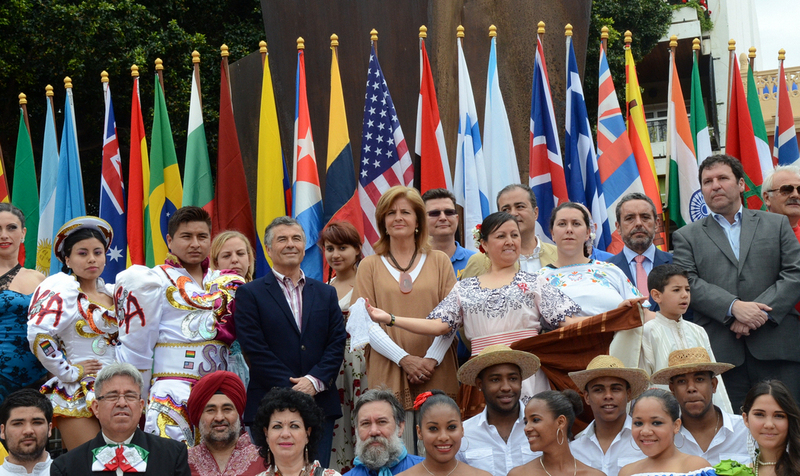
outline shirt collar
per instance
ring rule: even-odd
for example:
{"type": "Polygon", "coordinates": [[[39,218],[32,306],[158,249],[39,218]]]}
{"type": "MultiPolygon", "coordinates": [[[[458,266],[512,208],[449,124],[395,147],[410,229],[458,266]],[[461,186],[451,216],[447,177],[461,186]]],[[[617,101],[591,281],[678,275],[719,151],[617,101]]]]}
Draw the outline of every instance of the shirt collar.
{"type": "MultiPolygon", "coordinates": [[[[637,255],[639,254],[627,247],[627,245],[623,247],[623,252],[627,262],[631,263],[637,255]]],[[[649,259],[651,263],[654,263],[655,251],[655,245],[651,243],[651,245],[641,254],[649,259]]]]}
{"type": "MultiPolygon", "coordinates": [[[[483,411],[479,413],[476,417],[478,424],[482,426],[489,426],[488,419],[488,407],[485,406],[483,411]]],[[[516,423],[522,422],[524,418],[524,414],[525,404],[524,406],[520,400],[520,406],[519,417],[516,423]]]]}
{"type": "Polygon", "coordinates": [[[530,255],[525,255],[520,253],[519,257],[519,261],[526,261],[532,259],[538,259],[540,258],[542,239],[536,235],[537,244],[533,251],[530,255]]]}
{"type": "MultiPolygon", "coordinates": [[[[596,420],[593,420],[583,431],[576,435],[575,439],[586,437],[591,437],[596,435],[596,420]]],[[[624,433],[626,430],[630,432],[632,428],[632,419],[630,415],[626,414],[625,422],[622,429],[619,433],[624,433]]]]}
{"type": "Polygon", "coordinates": [[[46,457],[45,461],[40,462],[36,463],[32,472],[28,473],[25,466],[15,464],[9,461],[7,456],[2,462],[2,467],[10,473],[17,473],[27,475],[36,473],[41,472],[42,465],[49,465],[51,462],[51,458],[49,453],[45,450],[46,457]]]}
{"type": "Polygon", "coordinates": [[[734,226],[740,223],[741,221],[743,207],[741,204],[739,208],[734,217],[734,223],[729,223],[727,219],[722,215],[714,212],[710,212],[713,217],[716,221],[722,225],[724,224],[728,226],[734,226]]]}
{"type": "Polygon", "coordinates": [[[103,433],[102,434],[103,438],[107,444],[115,445],[120,444],[129,444],[132,440],[135,434],[135,429],[134,432],[127,438],[123,441],[121,442],[117,442],[112,440],[103,433]]]}
{"type": "Polygon", "coordinates": [[[452,263],[453,262],[467,258],[467,252],[465,248],[461,246],[459,242],[455,240],[456,249],[454,253],[450,259],[452,263]]]}
{"type": "MultiPolygon", "coordinates": [[[[273,268],[272,267],[272,271],[276,278],[282,282],[286,282],[285,281],[287,277],[284,275],[280,273],[273,268]]],[[[297,283],[293,283],[294,287],[305,283],[305,275],[301,267],[300,272],[300,278],[299,278],[297,283]]],[[[291,278],[288,279],[291,281],[291,278]]]]}

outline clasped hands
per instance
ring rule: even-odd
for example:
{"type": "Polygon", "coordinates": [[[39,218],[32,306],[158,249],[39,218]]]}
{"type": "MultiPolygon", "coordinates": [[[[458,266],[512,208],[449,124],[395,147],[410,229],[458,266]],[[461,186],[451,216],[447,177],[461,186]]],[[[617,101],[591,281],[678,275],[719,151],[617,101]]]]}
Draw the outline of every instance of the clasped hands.
{"type": "Polygon", "coordinates": [[[767,312],[773,310],[770,306],[760,303],[737,300],[732,304],[731,313],[736,320],[730,325],[730,330],[735,333],[737,340],[743,336],[749,336],[751,330],[757,329],[767,322],[768,318],[767,312]]]}

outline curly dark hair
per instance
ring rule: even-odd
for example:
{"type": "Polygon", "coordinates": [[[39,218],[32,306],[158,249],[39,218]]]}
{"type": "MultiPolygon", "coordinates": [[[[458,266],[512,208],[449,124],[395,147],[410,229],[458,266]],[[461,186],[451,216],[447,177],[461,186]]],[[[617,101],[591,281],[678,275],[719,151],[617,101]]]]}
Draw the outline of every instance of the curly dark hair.
{"type": "Polygon", "coordinates": [[[257,411],[251,433],[253,443],[259,447],[259,454],[264,460],[265,466],[269,467],[272,462],[265,431],[268,427],[271,418],[274,413],[287,410],[299,413],[303,421],[305,428],[311,428],[311,432],[307,446],[310,462],[316,459],[317,445],[321,438],[324,416],[322,411],[310,395],[288,388],[276,388],[269,391],[263,398],[257,411]]]}

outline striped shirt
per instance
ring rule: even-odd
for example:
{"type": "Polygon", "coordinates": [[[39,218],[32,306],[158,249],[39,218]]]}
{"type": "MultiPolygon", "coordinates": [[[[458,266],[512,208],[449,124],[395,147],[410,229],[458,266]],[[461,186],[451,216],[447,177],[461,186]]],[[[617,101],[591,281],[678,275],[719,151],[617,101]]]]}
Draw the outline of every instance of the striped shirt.
{"type": "Polygon", "coordinates": [[[305,283],[305,275],[301,268],[300,273],[300,277],[296,285],[293,283],[291,278],[280,273],[273,268],[272,271],[276,278],[290,307],[298,327],[302,332],[302,294],[305,283]]]}

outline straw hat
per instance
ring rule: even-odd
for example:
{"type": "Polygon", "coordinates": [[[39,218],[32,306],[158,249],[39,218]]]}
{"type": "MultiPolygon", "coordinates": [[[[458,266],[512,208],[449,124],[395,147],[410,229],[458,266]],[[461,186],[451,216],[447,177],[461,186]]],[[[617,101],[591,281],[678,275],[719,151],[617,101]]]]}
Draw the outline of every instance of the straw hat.
{"type": "Polygon", "coordinates": [[[591,360],[586,369],[582,371],[570,372],[569,376],[580,390],[584,391],[588,383],[597,378],[604,377],[615,377],[625,380],[630,385],[631,391],[630,400],[637,398],[640,395],[649,387],[650,380],[646,371],[642,369],[634,368],[626,368],[621,360],[615,357],[608,355],[599,355],[591,360]]]}
{"type": "Polygon", "coordinates": [[[94,229],[100,232],[105,240],[104,247],[107,252],[113,238],[113,230],[109,223],[99,217],[91,216],[83,216],[71,220],[66,223],[58,230],[55,240],[55,255],[60,261],[64,262],[64,243],[67,237],[81,229],[94,229]]]}
{"type": "Polygon", "coordinates": [[[467,385],[475,386],[475,381],[480,372],[489,367],[500,364],[511,364],[516,365],[520,368],[522,380],[526,379],[533,375],[540,368],[540,361],[538,357],[531,353],[521,351],[513,350],[507,345],[499,344],[485,347],[479,354],[460,367],[457,376],[460,382],[467,385]]]}
{"type": "Polygon", "coordinates": [[[689,373],[700,372],[711,372],[716,376],[735,367],[734,365],[727,363],[712,362],[707,351],[701,347],[677,350],[670,353],[668,360],[668,367],[658,371],[652,375],[651,380],[654,384],[668,385],[672,377],[689,373]]]}

